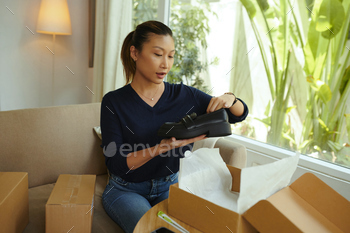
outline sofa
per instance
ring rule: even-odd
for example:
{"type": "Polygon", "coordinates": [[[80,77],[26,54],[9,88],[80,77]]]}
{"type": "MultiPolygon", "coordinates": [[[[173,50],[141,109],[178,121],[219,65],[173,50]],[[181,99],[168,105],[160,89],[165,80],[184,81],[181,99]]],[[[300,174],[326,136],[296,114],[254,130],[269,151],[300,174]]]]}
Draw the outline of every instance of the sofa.
{"type": "MultiPolygon", "coordinates": [[[[0,172],[28,172],[29,204],[29,223],[23,232],[28,233],[38,233],[45,232],[45,205],[57,179],[60,174],[96,174],[95,200],[92,229],[93,233],[109,232],[118,233],[123,231],[115,222],[111,220],[104,210],[102,204],[101,197],[108,180],[107,169],[104,162],[103,150],[100,146],[101,140],[93,128],[100,125],[100,109],[101,103],[91,103],[73,105],[35,108],[5,111],[0,111],[0,172]]],[[[246,154],[244,146],[224,138],[206,139],[195,144],[194,148],[205,147],[217,147],[226,163],[241,168],[245,166],[246,160],[246,154]]]]}

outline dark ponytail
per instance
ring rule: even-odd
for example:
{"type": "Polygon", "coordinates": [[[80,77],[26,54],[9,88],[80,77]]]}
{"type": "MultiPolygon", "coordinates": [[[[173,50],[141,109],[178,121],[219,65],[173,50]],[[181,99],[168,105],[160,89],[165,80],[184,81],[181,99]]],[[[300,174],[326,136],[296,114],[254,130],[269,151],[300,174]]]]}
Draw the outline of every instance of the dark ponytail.
{"type": "Polygon", "coordinates": [[[132,81],[134,75],[136,70],[136,64],[134,60],[132,58],[130,54],[130,48],[133,44],[132,43],[132,39],[134,32],[135,31],[133,31],[128,34],[123,43],[121,51],[121,58],[124,69],[124,72],[126,80],[126,84],[127,84],[132,81]]]}
{"type": "Polygon", "coordinates": [[[147,21],[137,26],[136,29],[128,34],[123,43],[121,51],[121,58],[124,69],[124,72],[126,80],[126,84],[130,83],[133,79],[134,75],[136,71],[136,63],[132,58],[130,54],[130,48],[133,44],[139,53],[141,52],[144,43],[149,41],[152,33],[158,35],[170,35],[172,38],[172,32],[170,28],[164,24],[158,21],[147,21]]]}

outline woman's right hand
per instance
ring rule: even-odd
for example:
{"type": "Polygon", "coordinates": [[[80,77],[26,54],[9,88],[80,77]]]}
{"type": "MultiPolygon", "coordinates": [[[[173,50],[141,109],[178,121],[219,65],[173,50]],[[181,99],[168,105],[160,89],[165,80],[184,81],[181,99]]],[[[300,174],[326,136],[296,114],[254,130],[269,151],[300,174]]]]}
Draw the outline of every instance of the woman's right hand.
{"type": "Polygon", "coordinates": [[[153,147],[138,151],[133,152],[128,154],[127,159],[127,165],[130,170],[132,170],[136,169],[144,164],[154,157],[158,155],[166,152],[172,149],[184,146],[191,143],[201,140],[206,138],[206,135],[202,135],[197,137],[188,139],[178,140],[174,137],[167,139],[165,139],[161,140],[160,144],[157,145],[153,147]]]}
{"type": "Polygon", "coordinates": [[[161,140],[160,144],[160,153],[163,153],[175,148],[181,147],[195,142],[206,138],[206,135],[204,134],[193,138],[187,139],[178,140],[174,137],[167,139],[165,139],[161,140]]]}

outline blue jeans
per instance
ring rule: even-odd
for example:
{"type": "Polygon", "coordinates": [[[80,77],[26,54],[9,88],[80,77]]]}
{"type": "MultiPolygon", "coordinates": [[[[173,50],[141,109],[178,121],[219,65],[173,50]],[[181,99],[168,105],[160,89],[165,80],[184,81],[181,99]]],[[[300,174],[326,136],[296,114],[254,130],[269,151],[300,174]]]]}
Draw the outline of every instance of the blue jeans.
{"type": "Polygon", "coordinates": [[[105,210],[110,217],[127,233],[132,233],[138,221],[151,207],[168,198],[169,190],[170,185],[178,182],[178,173],[174,173],[174,174],[161,178],[138,183],[128,182],[118,176],[112,174],[102,196],[102,202],[105,210]]]}

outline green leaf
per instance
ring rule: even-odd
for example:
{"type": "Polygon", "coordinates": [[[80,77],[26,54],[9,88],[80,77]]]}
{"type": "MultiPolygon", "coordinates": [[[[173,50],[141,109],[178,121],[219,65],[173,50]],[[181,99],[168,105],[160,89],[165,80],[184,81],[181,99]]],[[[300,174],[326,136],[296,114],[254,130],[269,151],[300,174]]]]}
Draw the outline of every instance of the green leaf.
{"type": "Polygon", "coordinates": [[[294,106],[288,107],[286,110],[286,114],[288,114],[291,110],[296,108],[295,104],[294,106]]]}
{"type": "Polygon", "coordinates": [[[256,10],[254,5],[252,1],[250,0],[240,0],[243,5],[245,8],[248,14],[250,19],[253,19],[254,18],[256,14],[256,10]]]}
{"type": "Polygon", "coordinates": [[[341,95],[342,95],[344,91],[346,86],[350,80],[350,66],[348,66],[345,71],[345,73],[342,79],[341,84],[339,88],[339,91],[341,95]]]}
{"type": "Polygon", "coordinates": [[[313,140],[307,140],[303,141],[299,146],[298,149],[303,149],[309,147],[310,144],[313,143],[313,140]]]}
{"type": "Polygon", "coordinates": [[[346,126],[348,137],[349,143],[350,141],[350,114],[344,114],[344,115],[346,119],[346,126]]]}
{"type": "Polygon", "coordinates": [[[328,135],[339,134],[341,134],[337,131],[331,131],[327,132],[328,135]]]}
{"type": "Polygon", "coordinates": [[[340,143],[331,141],[332,140],[328,140],[327,143],[328,146],[330,147],[332,151],[337,152],[343,148],[343,147],[340,143]]]}
{"type": "Polygon", "coordinates": [[[309,46],[315,60],[317,53],[316,55],[317,51],[318,43],[320,35],[320,32],[316,30],[317,19],[316,16],[318,13],[320,6],[320,5],[322,2],[322,0],[315,0],[314,6],[312,10],[315,13],[311,15],[311,21],[309,26],[308,35],[307,35],[309,46]]]}
{"type": "Polygon", "coordinates": [[[330,101],[332,97],[332,93],[329,86],[323,82],[324,81],[314,79],[312,76],[308,76],[307,79],[307,81],[310,85],[313,90],[315,90],[316,94],[325,104],[329,101],[330,101]]]}
{"type": "Polygon", "coordinates": [[[319,42],[318,44],[315,62],[315,69],[313,73],[313,76],[316,78],[314,79],[319,79],[321,78],[321,74],[325,66],[325,62],[327,54],[328,44],[329,46],[330,41],[320,36],[319,38],[319,42]]]}
{"type": "Polygon", "coordinates": [[[342,4],[339,0],[323,0],[323,1],[320,7],[319,14],[317,19],[316,28],[317,31],[322,32],[322,36],[325,38],[330,39],[337,35],[341,30],[345,17],[345,12],[344,8],[342,4]]]}
{"type": "Polygon", "coordinates": [[[320,32],[326,31],[328,30],[327,27],[330,28],[331,26],[331,0],[322,0],[321,4],[319,9],[318,16],[316,19],[316,30],[320,32]]]}
{"type": "MultiPolygon", "coordinates": [[[[322,37],[320,32],[316,30],[317,25],[318,15],[320,7],[323,2],[322,0],[315,0],[315,2],[313,10],[314,14],[312,16],[312,20],[311,20],[308,32],[308,40],[306,46],[304,50],[306,58],[305,59],[305,70],[309,72],[308,75],[313,75],[316,80],[320,78],[323,69],[329,43],[329,39],[322,37]]],[[[331,0],[324,0],[329,1],[331,0]]]]}
{"type": "Polygon", "coordinates": [[[289,25],[290,29],[290,33],[291,37],[296,45],[299,45],[299,41],[298,32],[294,24],[291,24],[289,25]]]}
{"type": "Polygon", "coordinates": [[[327,126],[321,118],[317,118],[318,121],[322,127],[323,128],[327,131],[329,131],[328,127],[327,126]]]}
{"type": "Polygon", "coordinates": [[[286,139],[293,143],[294,144],[296,144],[295,140],[290,136],[288,134],[284,133],[281,135],[286,139]]]}
{"type": "Polygon", "coordinates": [[[304,69],[307,75],[309,75],[313,73],[315,65],[315,59],[312,52],[309,42],[306,42],[306,43],[303,49],[304,50],[305,58],[305,64],[304,69]]]}
{"type": "Polygon", "coordinates": [[[319,79],[316,83],[317,87],[318,87],[318,91],[317,94],[320,98],[325,104],[329,101],[331,100],[332,96],[331,90],[330,90],[329,86],[322,81],[320,80],[319,79]]]}
{"type": "MultiPolygon", "coordinates": [[[[287,59],[286,58],[286,50],[288,50],[288,47],[285,46],[286,40],[285,42],[286,35],[287,37],[285,30],[284,22],[280,24],[276,33],[272,34],[273,36],[273,40],[276,54],[275,55],[277,59],[277,67],[279,72],[283,72],[285,68],[284,66],[287,59]]],[[[277,75],[278,77],[278,74],[275,74],[275,76],[277,75]]],[[[289,38],[288,41],[287,43],[289,43],[289,38]]]]}
{"type": "Polygon", "coordinates": [[[267,127],[271,126],[271,117],[268,117],[263,119],[255,118],[253,118],[265,124],[266,128],[267,127]]]}
{"type": "Polygon", "coordinates": [[[268,103],[268,104],[265,109],[264,115],[267,116],[269,116],[270,110],[270,99],[268,103]]]}
{"type": "Polygon", "coordinates": [[[261,8],[264,12],[268,10],[269,9],[269,5],[267,0],[257,0],[257,1],[261,8]]]}

